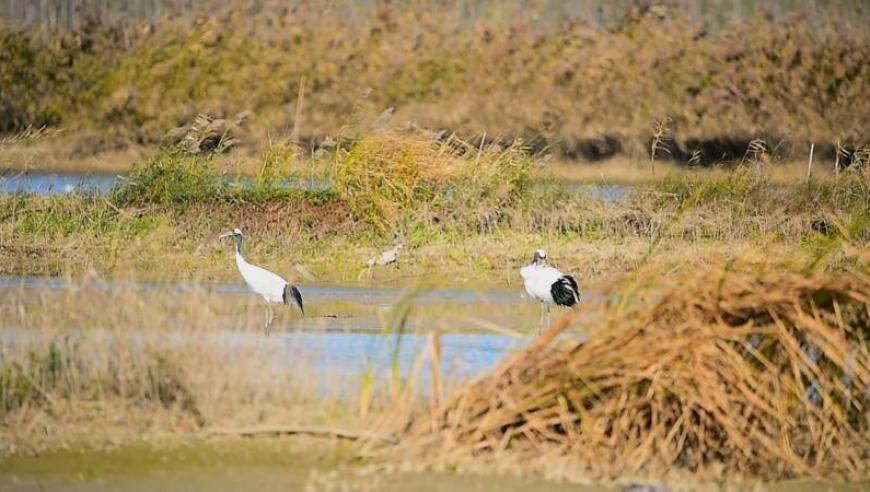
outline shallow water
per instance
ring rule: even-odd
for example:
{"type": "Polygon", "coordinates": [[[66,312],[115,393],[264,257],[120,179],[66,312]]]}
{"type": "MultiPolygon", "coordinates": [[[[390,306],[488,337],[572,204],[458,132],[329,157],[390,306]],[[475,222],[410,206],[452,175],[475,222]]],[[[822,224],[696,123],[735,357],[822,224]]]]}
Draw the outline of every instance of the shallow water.
{"type": "MultiPolygon", "coordinates": [[[[392,306],[406,295],[414,295],[414,303],[447,303],[452,305],[483,304],[495,304],[512,305],[523,297],[522,292],[489,291],[454,289],[431,289],[415,292],[405,289],[376,287],[319,285],[299,286],[306,300],[321,302],[331,299],[352,301],[359,304],[392,306]]],[[[85,284],[71,283],[65,279],[57,277],[45,277],[9,276],[0,278],[0,289],[20,289],[37,290],[41,289],[62,290],[87,288],[96,290],[115,291],[121,290],[151,292],[160,291],[184,293],[195,292],[202,292],[218,294],[250,294],[248,287],[240,283],[196,283],[117,281],[96,281],[85,284]]]]}
{"type": "MultiPolygon", "coordinates": [[[[196,357],[213,353],[221,362],[220,369],[209,377],[228,377],[239,373],[253,381],[278,382],[282,391],[289,384],[281,376],[301,370],[321,396],[353,396],[359,393],[363,374],[370,374],[375,385],[389,380],[394,364],[402,378],[409,378],[420,356],[425,356],[433,333],[439,333],[442,357],[440,368],[449,387],[472,378],[499,363],[507,355],[523,349],[530,339],[488,332],[461,321],[472,316],[528,332],[529,323],[537,317],[537,306],[516,292],[447,289],[419,293],[414,300],[419,316],[408,323],[406,333],[384,330],[384,319],[408,293],[399,289],[338,286],[304,286],[303,291],[312,313],[304,319],[291,312],[278,320],[272,334],[265,337],[258,324],[263,306],[240,284],[190,284],[100,281],[83,284],[56,278],[0,278],[0,363],[9,346],[24,345],[48,333],[64,333],[66,337],[86,339],[109,351],[118,337],[134,341],[134,345],[167,349],[196,347],[196,357]]],[[[417,472],[378,476],[328,478],[326,485],[317,478],[348,467],[352,460],[311,442],[294,449],[261,448],[262,440],[193,441],[174,451],[163,448],[127,448],[109,452],[59,452],[37,457],[16,456],[0,460],[0,490],[20,491],[43,490],[163,490],[334,490],[439,491],[506,490],[510,491],[621,490],[613,488],[553,484],[532,479],[486,475],[458,475],[417,472]]],[[[789,482],[762,486],[759,490],[801,492],[813,490],[856,491],[867,487],[813,482],[789,482]]],[[[431,373],[428,366],[416,375],[416,390],[422,395],[429,393],[431,373]]]]}
{"type": "MultiPolygon", "coordinates": [[[[518,292],[439,289],[411,293],[401,289],[306,285],[300,286],[307,307],[304,317],[294,308],[275,306],[278,316],[268,336],[263,333],[263,302],[242,284],[222,283],[207,284],[107,281],[73,283],[61,278],[0,277],[0,348],[31,344],[50,333],[61,333],[76,344],[84,340],[110,348],[117,342],[142,352],[155,347],[165,351],[189,348],[244,366],[246,360],[256,359],[259,367],[281,376],[303,367],[307,374],[326,376],[317,392],[339,395],[358,387],[361,375],[370,374],[374,383],[387,381],[396,370],[401,378],[408,378],[419,359],[431,355],[430,344],[437,342],[441,350],[440,370],[446,382],[457,383],[483,373],[511,353],[524,347],[535,330],[539,306],[518,292]],[[400,324],[395,306],[411,303],[408,317],[400,324]]],[[[431,370],[418,371],[415,379],[424,393],[430,389],[431,370]]],[[[261,378],[260,372],[250,372],[250,378],[261,378]]]]}
{"type": "Polygon", "coordinates": [[[634,192],[634,186],[618,184],[608,184],[561,180],[541,180],[534,184],[543,187],[552,186],[563,189],[572,194],[585,195],[595,198],[606,204],[617,203],[628,199],[634,192]]]}
{"type": "Polygon", "coordinates": [[[101,173],[59,173],[32,171],[27,172],[13,171],[1,171],[0,176],[0,194],[33,194],[49,196],[54,195],[62,195],[77,192],[88,194],[103,195],[109,192],[119,183],[120,178],[117,174],[101,173]]]}
{"type": "MultiPolygon", "coordinates": [[[[68,194],[75,192],[99,196],[106,195],[125,180],[129,178],[125,175],[108,173],[23,171],[8,170],[0,172],[0,194],[34,194],[47,196],[68,194]]],[[[329,189],[331,185],[327,181],[296,178],[287,178],[282,181],[280,185],[288,189],[295,189],[315,191],[329,189]]],[[[252,178],[243,176],[238,178],[229,178],[223,181],[231,187],[253,187],[256,181],[252,178]]]]}
{"type": "MultiPolygon", "coordinates": [[[[128,351],[131,339],[143,353],[155,347],[168,351],[183,345],[196,345],[200,356],[204,352],[214,354],[227,364],[236,364],[245,369],[239,371],[255,383],[265,376],[278,377],[302,370],[307,376],[320,378],[316,393],[326,397],[351,396],[359,392],[358,386],[364,374],[370,374],[374,383],[386,383],[395,364],[399,376],[408,379],[419,357],[429,357],[430,336],[418,333],[392,334],[357,332],[340,333],[332,332],[319,333],[309,332],[276,333],[266,337],[262,333],[240,332],[195,333],[171,331],[167,332],[138,332],[131,337],[124,336],[124,343],[128,351]],[[257,366],[269,371],[247,371],[247,360],[257,358],[257,366]]],[[[441,349],[441,373],[445,379],[455,384],[480,374],[494,366],[507,355],[524,347],[524,341],[500,335],[448,333],[438,336],[441,349]]],[[[68,333],[74,343],[86,338],[110,350],[122,335],[101,330],[75,331],[68,333]]],[[[26,346],[34,340],[30,330],[0,327],[0,346],[26,346]]],[[[431,388],[431,372],[427,369],[416,374],[414,381],[421,395],[428,395],[431,388]]]]}
{"type": "MultiPolygon", "coordinates": [[[[387,327],[392,307],[408,303],[415,314],[428,314],[432,316],[411,316],[405,327],[408,331],[430,331],[434,329],[453,332],[477,332],[503,328],[507,332],[525,333],[537,326],[540,313],[540,305],[527,297],[520,286],[515,290],[426,289],[298,284],[304,300],[307,315],[301,316],[295,308],[272,305],[279,318],[274,331],[382,331],[387,327]]],[[[124,302],[153,302],[161,309],[194,304],[248,307],[264,316],[262,300],[241,283],[216,283],[113,281],[98,280],[74,283],[59,277],[0,277],[0,293],[15,294],[17,304],[26,306],[44,303],[51,305],[58,296],[78,296],[86,303],[100,298],[131,297],[124,302]]],[[[238,319],[230,312],[211,327],[228,330],[238,328],[238,319]]],[[[582,292],[580,300],[587,302],[597,297],[596,293],[582,292]]],[[[553,321],[566,310],[554,306],[551,310],[553,321]]]]}
{"type": "MultiPolygon", "coordinates": [[[[107,194],[126,179],[125,175],[105,173],[22,171],[0,171],[0,194],[34,194],[47,196],[68,194],[74,192],[100,196],[107,194]]],[[[536,185],[561,187],[572,193],[585,194],[606,203],[615,203],[626,199],[633,193],[633,188],[625,185],[611,185],[588,183],[540,181],[536,185]]],[[[280,184],[288,189],[295,189],[316,191],[329,189],[332,185],[328,181],[312,179],[288,178],[280,184]]],[[[230,178],[228,182],[229,186],[246,187],[254,186],[255,180],[249,177],[230,178]]]]}

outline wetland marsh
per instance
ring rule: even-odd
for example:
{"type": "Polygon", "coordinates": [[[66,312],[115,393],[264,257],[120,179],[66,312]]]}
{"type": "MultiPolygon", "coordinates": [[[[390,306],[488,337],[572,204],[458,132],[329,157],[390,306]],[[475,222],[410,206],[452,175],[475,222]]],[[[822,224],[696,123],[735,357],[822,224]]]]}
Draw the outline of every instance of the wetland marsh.
{"type": "Polygon", "coordinates": [[[476,5],[472,18],[465,2],[319,6],[237,0],[196,17],[108,23],[96,16],[70,32],[0,23],[0,490],[539,490],[618,490],[644,484],[675,490],[864,490],[870,478],[870,152],[868,145],[870,58],[865,6],[859,2],[798,2],[736,18],[687,16],[678,3],[630,2],[619,22],[554,21],[550,1],[476,5]],[[519,271],[539,248],[580,286],[580,308],[553,310],[553,324],[538,332],[540,305],[526,296],[519,271]],[[226,231],[243,229],[245,259],[282,276],[301,291],[306,313],[280,305],[269,335],[264,333],[264,301],[242,282],[226,231]],[[366,15],[344,17],[350,7],[372,10],[366,15]]]}

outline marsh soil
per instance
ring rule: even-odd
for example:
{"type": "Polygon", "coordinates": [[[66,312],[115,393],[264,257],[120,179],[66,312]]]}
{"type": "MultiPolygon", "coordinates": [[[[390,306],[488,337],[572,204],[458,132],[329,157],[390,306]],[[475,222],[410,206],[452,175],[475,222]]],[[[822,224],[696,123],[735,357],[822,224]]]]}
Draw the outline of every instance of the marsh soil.
{"type": "MultiPolygon", "coordinates": [[[[250,439],[240,438],[141,443],[110,451],[69,450],[34,457],[14,456],[0,460],[0,491],[109,491],[130,492],[159,490],[163,492],[186,491],[224,491],[247,490],[270,491],[320,490],[408,492],[528,491],[532,492],[593,491],[619,491],[621,486],[596,486],[553,483],[530,477],[498,475],[421,472],[386,473],[368,471],[365,465],[354,459],[354,449],[347,443],[304,437],[250,439]]],[[[843,484],[803,481],[786,481],[747,488],[772,492],[807,492],[811,491],[854,492],[870,489],[870,484],[843,484]]],[[[741,490],[741,485],[733,484],[728,490],[741,490]]]]}
{"type": "Polygon", "coordinates": [[[0,461],[0,491],[163,491],[233,491],[237,490],[280,491],[304,490],[401,491],[422,492],[448,490],[455,492],[497,490],[508,491],[589,491],[602,489],[563,484],[554,484],[528,478],[485,475],[462,475],[422,472],[392,473],[366,473],[363,465],[354,462],[352,449],[344,444],[314,439],[293,437],[268,439],[234,439],[172,443],[159,445],[140,444],[112,451],[67,451],[35,457],[13,457],[0,461]]]}

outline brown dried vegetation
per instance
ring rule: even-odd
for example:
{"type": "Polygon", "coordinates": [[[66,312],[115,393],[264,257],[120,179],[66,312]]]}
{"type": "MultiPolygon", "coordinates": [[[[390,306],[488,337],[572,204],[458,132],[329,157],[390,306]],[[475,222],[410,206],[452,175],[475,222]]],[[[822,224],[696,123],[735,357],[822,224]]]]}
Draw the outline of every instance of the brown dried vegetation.
{"type": "MultiPolygon", "coordinates": [[[[596,159],[616,153],[646,153],[654,122],[669,120],[674,142],[673,156],[713,162],[732,149],[741,154],[751,140],[825,143],[832,156],[835,141],[850,145],[861,143],[869,126],[870,43],[862,23],[846,20],[843,13],[833,8],[812,18],[793,15],[778,22],[759,17],[713,30],[673,9],[631,12],[619,25],[608,29],[576,23],[554,23],[544,28],[527,22],[537,6],[510,22],[494,13],[468,21],[462,3],[381,4],[370,18],[350,20],[341,9],[323,9],[315,2],[288,9],[284,2],[263,2],[258,14],[241,5],[202,18],[191,26],[166,21],[150,29],[122,31],[91,26],[81,32],[48,40],[34,32],[0,27],[0,77],[5,89],[0,96],[0,131],[19,131],[27,126],[56,125],[79,127],[104,140],[150,143],[160,141],[169,129],[191,124],[200,112],[225,119],[250,110],[250,127],[236,136],[240,144],[262,136],[268,131],[296,128],[302,141],[320,141],[346,124],[350,115],[374,117],[387,107],[397,107],[394,122],[414,121],[427,128],[449,128],[465,139],[486,132],[509,140],[520,136],[568,155],[596,159]],[[304,104],[299,96],[300,80],[306,80],[304,104]]],[[[776,144],[787,155],[792,147],[776,144]]]]}
{"type": "Polygon", "coordinates": [[[766,277],[716,271],[673,282],[676,287],[617,296],[607,305],[575,311],[555,323],[538,341],[457,393],[438,410],[407,420],[390,416],[388,427],[405,438],[397,453],[430,465],[457,464],[469,459],[513,462],[551,474],[560,469],[570,477],[611,478],[687,470],[699,477],[758,477],[768,479],[803,477],[867,480],[870,454],[870,428],[867,407],[870,402],[870,277],[857,273],[809,278],[791,275],[766,277]],[[580,327],[589,335],[583,342],[567,332],[580,327]]]}

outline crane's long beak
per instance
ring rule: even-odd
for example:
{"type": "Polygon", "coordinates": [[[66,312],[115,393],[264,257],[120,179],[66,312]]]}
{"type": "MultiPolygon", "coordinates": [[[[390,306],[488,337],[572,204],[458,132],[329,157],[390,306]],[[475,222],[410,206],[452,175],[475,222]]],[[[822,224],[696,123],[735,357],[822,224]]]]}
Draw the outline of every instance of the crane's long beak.
{"type": "Polygon", "coordinates": [[[222,239],[228,237],[233,236],[233,233],[231,232],[223,234],[222,233],[219,237],[219,239],[222,239]]]}

